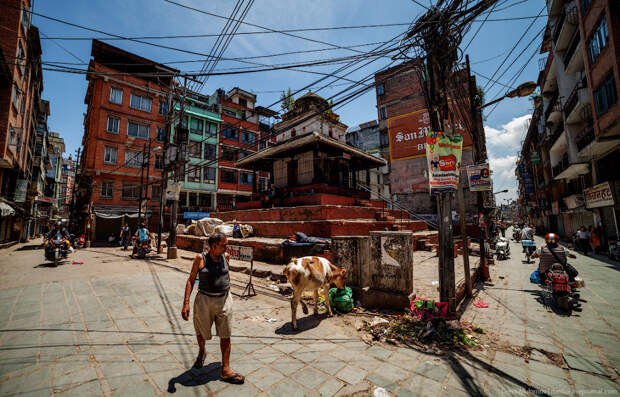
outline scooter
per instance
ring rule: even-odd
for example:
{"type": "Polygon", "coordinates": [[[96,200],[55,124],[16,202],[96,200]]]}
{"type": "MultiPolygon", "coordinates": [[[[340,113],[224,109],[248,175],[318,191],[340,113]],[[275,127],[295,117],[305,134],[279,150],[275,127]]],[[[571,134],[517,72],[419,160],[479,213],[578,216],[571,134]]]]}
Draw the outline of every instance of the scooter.
{"type": "Polygon", "coordinates": [[[536,251],[536,244],[534,240],[521,240],[521,243],[525,251],[527,263],[529,264],[530,263],[532,254],[536,251]]]}
{"type": "Polygon", "coordinates": [[[509,242],[506,238],[502,237],[500,237],[496,243],[495,248],[496,253],[498,261],[499,260],[503,260],[507,258],[510,254],[510,247],[509,242]]]}
{"type": "Polygon", "coordinates": [[[548,287],[554,299],[556,306],[563,310],[570,311],[573,305],[578,306],[576,301],[579,297],[576,288],[585,284],[577,277],[571,282],[568,275],[563,266],[559,263],[554,263],[549,270],[545,282],[546,286],[548,287]]]}
{"type": "Polygon", "coordinates": [[[137,237],[132,237],[132,240],[134,240],[134,250],[132,254],[131,253],[131,258],[144,259],[146,256],[151,250],[150,240],[148,239],[143,241],[139,243],[135,241],[137,237]]]}
{"type": "Polygon", "coordinates": [[[67,248],[68,242],[64,237],[58,234],[46,242],[44,247],[45,255],[45,259],[53,263],[54,267],[58,266],[58,265],[62,259],[66,259],[70,250],[67,248]]]}
{"type": "Polygon", "coordinates": [[[609,259],[619,261],[620,259],[620,241],[611,241],[609,244],[609,248],[608,255],[609,259]]]}

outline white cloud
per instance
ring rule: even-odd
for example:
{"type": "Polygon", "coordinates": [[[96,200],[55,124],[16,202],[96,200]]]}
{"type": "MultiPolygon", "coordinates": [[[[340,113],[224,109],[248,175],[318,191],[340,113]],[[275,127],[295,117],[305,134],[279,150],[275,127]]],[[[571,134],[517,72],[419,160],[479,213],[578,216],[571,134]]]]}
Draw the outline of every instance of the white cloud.
{"type": "Polygon", "coordinates": [[[487,145],[490,150],[494,148],[499,149],[509,149],[520,148],[522,139],[524,138],[531,118],[531,114],[527,114],[522,116],[513,118],[511,121],[503,125],[498,129],[488,126],[484,127],[487,143],[487,145]]]}

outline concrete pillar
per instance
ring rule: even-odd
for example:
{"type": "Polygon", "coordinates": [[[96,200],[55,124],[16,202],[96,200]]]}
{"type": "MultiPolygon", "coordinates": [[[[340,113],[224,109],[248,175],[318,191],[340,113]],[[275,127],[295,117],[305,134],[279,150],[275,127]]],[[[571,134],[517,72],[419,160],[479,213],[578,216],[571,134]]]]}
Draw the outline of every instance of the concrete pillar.
{"type": "Polygon", "coordinates": [[[336,236],[332,238],[332,246],[331,250],[333,262],[336,265],[342,267],[347,270],[347,277],[346,282],[347,286],[356,287],[366,287],[367,285],[361,283],[361,268],[369,268],[370,246],[370,237],[366,236],[336,236]]]}

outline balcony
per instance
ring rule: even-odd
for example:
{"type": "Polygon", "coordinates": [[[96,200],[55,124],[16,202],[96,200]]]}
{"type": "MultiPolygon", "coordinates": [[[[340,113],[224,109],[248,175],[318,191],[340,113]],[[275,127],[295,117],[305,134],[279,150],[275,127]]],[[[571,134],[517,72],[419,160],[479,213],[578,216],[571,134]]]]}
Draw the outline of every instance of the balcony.
{"type": "Polygon", "coordinates": [[[570,40],[577,28],[578,19],[576,6],[573,6],[569,8],[563,8],[560,16],[558,19],[553,32],[553,41],[555,44],[555,51],[558,52],[562,51],[570,45],[570,40]]]}
{"type": "Polygon", "coordinates": [[[576,124],[591,119],[591,112],[590,95],[587,87],[583,87],[583,83],[578,83],[568,97],[564,106],[564,113],[566,120],[566,124],[576,124]]]}
{"type": "Polygon", "coordinates": [[[592,125],[588,125],[587,127],[583,129],[581,133],[576,137],[575,142],[578,151],[581,152],[585,148],[592,142],[596,139],[594,129],[592,125]]]}
{"type": "Polygon", "coordinates": [[[562,119],[562,110],[561,106],[559,102],[559,94],[560,93],[556,92],[545,111],[545,120],[547,125],[551,122],[552,125],[559,125],[562,119]]]}
{"type": "Polygon", "coordinates": [[[566,52],[563,59],[564,61],[564,66],[567,74],[571,74],[579,72],[584,70],[584,66],[583,55],[581,49],[581,39],[579,31],[576,31],[566,52]]]}
{"type": "Polygon", "coordinates": [[[570,164],[568,159],[568,155],[566,153],[560,161],[556,166],[552,167],[552,174],[554,178],[555,178],[568,168],[570,164]]]}

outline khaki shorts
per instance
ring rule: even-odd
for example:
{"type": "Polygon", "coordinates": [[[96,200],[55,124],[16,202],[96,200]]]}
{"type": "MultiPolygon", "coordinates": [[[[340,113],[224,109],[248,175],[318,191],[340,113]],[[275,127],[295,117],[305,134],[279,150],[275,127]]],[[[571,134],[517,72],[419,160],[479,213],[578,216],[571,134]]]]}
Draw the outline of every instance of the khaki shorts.
{"type": "Polygon", "coordinates": [[[213,323],[215,323],[216,333],[220,338],[230,338],[232,333],[232,296],[230,292],[223,296],[219,297],[209,296],[200,292],[198,292],[194,301],[194,313],[193,320],[195,329],[204,339],[208,340],[212,339],[212,333],[211,331],[213,323]]]}

